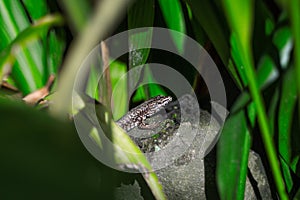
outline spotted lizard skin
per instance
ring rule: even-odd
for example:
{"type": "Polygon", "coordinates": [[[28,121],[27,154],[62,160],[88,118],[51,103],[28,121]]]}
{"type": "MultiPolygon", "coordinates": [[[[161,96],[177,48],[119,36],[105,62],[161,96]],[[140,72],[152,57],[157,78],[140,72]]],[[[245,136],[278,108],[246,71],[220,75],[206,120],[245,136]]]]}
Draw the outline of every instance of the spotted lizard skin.
{"type": "Polygon", "coordinates": [[[159,95],[146,101],[138,106],[129,111],[129,112],[116,122],[119,126],[127,132],[136,127],[138,127],[142,129],[154,129],[153,125],[149,125],[145,123],[146,118],[148,118],[152,116],[164,108],[168,103],[172,101],[172,97],[159,95]]]}

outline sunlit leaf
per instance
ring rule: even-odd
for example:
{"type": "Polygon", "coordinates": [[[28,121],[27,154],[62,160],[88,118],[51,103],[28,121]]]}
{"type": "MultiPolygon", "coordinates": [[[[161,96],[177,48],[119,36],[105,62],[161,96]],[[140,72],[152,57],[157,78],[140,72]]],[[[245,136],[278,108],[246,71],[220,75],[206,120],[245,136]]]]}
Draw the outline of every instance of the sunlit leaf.
{"type": "Polygon", "coordinates": [[[282,67],[282,68],[286,68],[290,59],[291,55],[292,45],[292,37],[290,28],[286,26],[287,27],[283,27],[276,31],[273,38],[273,41],[277,48],[279,52],[280,58],[280,63],[282,67]]]}
{"type": "Polygon", "coordinates": [[[48,11],[48,9],[47,0],[41,0],[37,1],[31,0],[22,0],[32,20],[37,20],[42,17],[46,15],[48,11]]]}
{"type": "Polygon", "coordinates": [[[252,0],[239,1],[235,1],[233,2],[229,0],[223,0],[224,7],[226,8],[226,13],[232,29],[236,36],[243,46],[249,45],[249,42],[251,38],[252,34],[253,12],[252,14],[253,9],[253,5],[254,5],[252,0]]]}
{"type": "Polygon", "coordinates": [[[127,70],[127,66],[123,63],[115,61],[111,64],[110,68],[112,85],[113,91],[112,95],[112,99],[114,104],[112,107],[112,111],[114,119],[118,119],[122,117],[128,111],[126,108],[128,100],[127,92],[127,79],[126,74],[127,70]]]}
{"type": "Polygon", "coordinates": [[[46,47],[47,63],[46,67],[47,67],[48,76],[50,76],[52,74],[57,74],[58,72],[59,67],[61,66],[64,53],[66,45],[65,37],[66,37],[64,32],[62,30],[58,30],[54,29],[52,30],[50,30],[48,34],[46,39],[48,44],[46,47]]]}
{"type": "Polygon", "coordinates": [[[257,79],[256,81],[259,87],[264,88],[268,85],[273,82],[279,77],[279,73],[274,62],[273,61],[268,55],[264,55],[261,59],[258,64],[257,75],[257,79]]]}
{"type": "Polygon", "coordinates": [[[18,19],[22,17],[26,20],[26,15],[23,13],[21,5],[14,7],[21,10],[17,12],[18,18],[10,13],[11,5],[5,4],[5,8],[3,4],[1,4],[6,12],[2,12],[4,13],[1,18],[5,20],[3,23],[6,25],[5,29],[1,29],[3,35],[9,43],[7,47],[2,51],[0,59],[0,67],[1,81],[4,75],[5,76],[11,71],[10,68],[12,69],[12,75],[15,79],[16,84],[21,90],[25,95],[37,89],[42,87],[44,83],[47,79],[48,73],[46,73],[42,60],[43,56],[42,55],[42,47],[38,40],[41,36],[45,34],[49,28],[54,25],[61,25],[63,20],[59,15],[47,16],[37,21],[31,26],[25,29],[20,27],[25,25],[22,24],[19,28],[18,25],[19,22],[15,19],[15,17],[18,19]],[[14,64],[15,63],[15,59],[17,59],[16,65],[12,68],[14,64]],[[13,38],[15,34],[16,38],[13,38]]]}
{"type": "Polygon", "coordinates": [[[183,54],[184,50],[184,42],[186,30],[186,27],[184,18],[183,13],[180,2],[179,0],[160,0],[158,1],[168,28],[172,29],[181,33],[185,35],[176,34],[172,34],[172,37],[175,44],[180,54],[183,54]]]}
{"type": "Polygon", "coordinates": [[[235,34],[232,34],[231,39],[230,37],[231,51],[232,58],[234,62],[240,78],[243,84],[244,88],[248,83],[245,70],[244,65],[242,61],[241,54],[238,45],[238,39],[235,34]]]}
{"type": "MultiPolygon", "coordinates": [[[[17,56],[18,60],[14,68],[7,70],[7,68],[11,68],[12,64],[13,63],[6,65],[5,73],[10,73],[12,70],[12,77],[17,78],[16,83],[19,88],[26,94],[30,92],[35,90],[43,85],[42,78],[43,72],[42,59],[37,59],[42,57],[41,45],[37,41],[28,47],[21,50],[17,56]]],[[[0,35],[2,48],[6,48],[6,51],[10,51],[10,44],[18,35],[23,30],[30,25],[29,21],[23,7],[19,1],[14,1],[4,0],[0,2],[0,24],[2,24],[0,31],[0,35]]],[[[9,59],[5,58],[0,60],[0,74],[4,75],[1,69],[4,61],[14,61],[14,59],[9,59]]],[[[2,56],[10,56],[8,52],[2,52],[2,56]]],[[[3,77],[0,77],[1,82],[3,77]]]]}

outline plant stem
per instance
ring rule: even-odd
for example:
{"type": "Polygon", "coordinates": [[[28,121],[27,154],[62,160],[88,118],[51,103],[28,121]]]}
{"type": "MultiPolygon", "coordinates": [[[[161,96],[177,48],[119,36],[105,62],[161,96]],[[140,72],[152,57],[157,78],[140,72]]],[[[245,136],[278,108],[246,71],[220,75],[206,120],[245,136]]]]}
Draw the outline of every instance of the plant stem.
{"type": "Polygon", "coordinates": [[[257,109],[258,119],[267,156],[270,164],[274,179],[280,199],[284,200],[288,199],[285,188],[285,183],[284,183],[280,169],[279,161],[277,157],[276,148],[275,148],[273,140],[271,136],[270,128],[268,122],[266,113],[264,103],[257,84],[255,76],[255,71],[253,67],[251,55],[250,45],[240,45],[240,50],[243,50],[242,55],[244,61],[245,69],[248,81],[250,92],[257,109]]]}

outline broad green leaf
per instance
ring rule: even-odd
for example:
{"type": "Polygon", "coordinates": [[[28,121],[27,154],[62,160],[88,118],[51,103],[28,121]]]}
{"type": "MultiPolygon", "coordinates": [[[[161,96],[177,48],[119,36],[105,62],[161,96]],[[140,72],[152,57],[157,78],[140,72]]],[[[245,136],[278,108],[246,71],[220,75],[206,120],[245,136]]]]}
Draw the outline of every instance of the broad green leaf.
{"type": "Polygon", "coordinates": [[[127,92],[127,79],[126,77],[127,67],[124,63],[116,61],[114,61],[110,66],[111,79],[113,91],[112,92],[112,99],[113,103],[112,110],[113,116],[115,120],[121,118],[128,111],[126,108],[128,100],[127,92]]]}
{"type": "Polygon", "coordinates": [[[229,23],[231,26],[233,33],[236,34],[237,39],[240,41],[242,46],[248,46],[252,36],[252,32],[253,16],[252,17],[253,5],[254,5],[252,0],[238,1],[223,0],[223,4],[226,12],[229,23]]]}
{"type": "Polygon", "coordinates": [[[291,67],[284,76],[282,83],[282,88],[280,102],[279,106],[278,125],[279,137],[278,135],[279,152],[282,157],[287,163],[291,163],[291,149],[292,151],[291,144],[291,130],[296,103],[297,97],[297,91],[295,75],[295,70],[291,67]]]}
{"type": "MultiPolygon", "coordinates": [[[[93,98],[99,101],[100,98],[99,89],[98,85],[100,80],[97,80],[101,77],[97,77],[100,75],[100,67],[95,64],[93,64],[90,66],[90,70],[89,77],[87,84],[86,89],[87,96],[88,95],[93,98]]],[[[101,78],[103,78],[102,75],[101,78]]]]}
{"type": "MultiPolygon", "coordinates": [[[[41,43],[36,42],[25,48],[23,48],[17,56],[17,61],[15,66],[12,70],[12,77],[14,77],[17,85],[25,95],[26,94],[43,86],[42,78],[44,73],[43,70],[42,59],[41,43]]],[[[1,44],[1,48],[9,49],[10,44],[24,29],[30,25],[29,21],[23,7],[19,1],[13,0],[2,0],[0,3],[0,24],[2,24],[0,31],[1,44]]],[[[2,52],[2,54],[7,55],[9,52],[2,52]]],[[[6,69],[6,72],[10,72],[10,69],[6,69]]],[[[0,74],[2,74],[1,69],[0,70],[0,74]]],[[[8,65],[6,68],[10,68],[8,65]]],[[[4,67],[2,65],[0,68],[4,67]]],[[[0,63],[4,61],[2,60],[0,63]]]]}
{"type": "Polygon", "coordinates": [[[232,34],[230,38],[231,50],[231,55],[234,62],[240,78],[244,88],[248,83],[245,70],[244,65],[242,61],[241,54],[241,52],[238,46],[238,37],[237,39],[236,34],[232,34]]]}
{"type": "Polygon", "coordinates": [[[217,181],[218,187],[220,194],[221,199],[243,199],[244,197],[245,184],[247,173],[248,159],[250,148],[251,139],[250,135],[250,131],[254,126],[255,121],[256,117],[256,111],[253,103],[250,102],[250,96],[247,92],[243,92],[238,99],[237,99],[230,112],[231,113],[229,117],[226,121],[224,126],[222,130],[222,134],[220,140],[218,144],[217,159],[217,181]],[[244,110],[247,109],[247,112],[244,110]]]}
{"type": "MultiPolygon", "coordinates": [[[[294,61],[293,59],[295,69],[297,85],[298,96],[300,96],[300,57],[299,59],[300,51],[300,36],[299,38],[300,32],[300,2],[296,0],[285,1],[279,0],[278,1],[278,2],[285,11],[287,11],[290,23],[290,26],[293,38],[294,46],[294,61]]],[[[298,113],[300,113],[300,98],[298,98],[298,113]]]]}
{"type": "Polygon", "coordinates": [[[46,39],[47,43],[46,50],[47,62],[47,66],[46,64],[48,74],[47,77],[52,74],[57,74],[58,72],[59,67],[60,67],[62,62],[63,56],[66,46],[66,38],[65,33],[63,30],[57,29],[53,29],[49,31],[49,32],[46,39]]]}
{"type": "Polygon", "coordinates": [[[192,25],[193,33],[194,31],[195,37],[197,42],[201,44],[200,45],[204,46],[208,39],[207,36],[204,31],[200,24],[197,20],[193,15],[192,11],[189,5],[186,2],[185,6],[186,5],[188,11],[189,19],[192,25]]]}
{"type": "Polygon", "coordinates": [[[48,9],[47,0],[41,0],[37,1],[33,0],[22,0],[30,16],[33,21],[37,20],[42,17],[44,16],[48,13],[48,9]]]}
{"type": "Polygon", "coordinates": [[[141,65],[145,64],[149,54],[150,49],[140,49],[140,47],[146,46],[151,47],[152,37],[152,29],[153,25],[154,17],[154,0],[139,0],[141,1],[136,1],[134,5],[129,9],[128,14],[128,29],[132,29],[144,27],[150,27],[143,32],[135,33],[129,35],[129,48],[130,52],[129,56],[129,67],[132,68],[141,65]]]}
{"type": "Polygon", "coordinates": [[[150,83],[155,83],[149,85],[149,97],[152,97],[160,95],[166,95],[166,93],[159,85],[155,84],[156,83],[155,78],[154,78],[150,69],[148,65],[145,68],[145,78],[147,79],[146,81],[150,83]]]}
{"type": "Polygon", "coordinates": [[[133,98],[133,102],[138,102],[144,100],[146,100],[152,97],[154,97],[160,95],[167,95],[163,88],[160,85],[156,84],[155,76],[154,78],[150,68],[149,69],[149,65],[146,64],[144,68],[144,74],[143,83],[150,83],[141,86],[137,88],[137,92],[135,94],[133,98]]]}
{"type": "Polygon", "coordinates": [[[221,199],[243,199],[244,195],[245,185],[247,173],[248,159],[250,147],[250,135],[248,130],[248,126],[246,122],[247,117],[244,111],[242,110],[237,113],[231,114],[226,121],[222,131],[221,137],[218,144],[217,159],[217,182],[221,199]]]}
{"type": "Polygon", "coordinates": [[[232,59],[229,59],[228,66],[227,65],[228,70],[233,78],[234,81],[239,89],[241,90],[243,89],[243,85],[240,77],[239,76],[235,66],[233,63],[232,59]]]}
{"type": "Polygon", "coordinates": [[[280,63],[282,67],[282,68],[286,68],[288,65],[289,60],[290,60],[293,43],[292,45],[292,38],[291,31],[289,27],[286,26],[281,28],[274,33],[273,41],[279,53],[280,59],[280,63]]]}
{"type": "Polygon", "coordinates": [[[8,199],[29,199],[44,198],[54,199],[58,197],[65,199],[96,199],[101,197],[108,199],[113,191],[113,182],[111,177],[116,176],[115,171],[103,165],[90,155],[83,145],[79,138],[73,123],[60,121],[49,116],[47,113],[38,111],[19,102],[5,100],[0,98],[0,124],[1,128],[0,139],[0,157],[6,162],[1,162],[0,169],[1,180],[0,185],[1,198],[8,199]]]}
{"type": "Polygon", "coordinates": [[[283,179],[278,161],[278,157],[270,130],[269,122],[267,118],[266,109],[264,105],[263,99],[256,81],[256,73],[255,71],[251,45],[253,21],[253,0],[240,1],[236,0],[235,1],[223,0],[223,4],[226,15],[227,15],[228,21],[232,30],[232,35],[234,35],[236,39],[238,50],[240,52],[242,64],[241,69],[244,68],[244,74],[247,79],[248,84],[252,99],[256,109],[258,116],[258,120],[262,136],[265,149],[270,165],[277,190],[278,194],[281,199],[288,199],[285,188],[285,185],[283,179]]]}
{"type": "MultiPolygon", "coordinates": [[[[143,27],[149,27],[142,32],[135,33],[129,34],[129,68],[131,69],[137,66],[144,65],[148,58],[152,41],[152,30],[154,19],[154,5],[155,5],[153,0],[139,0],[141,1],[136,1],[134,5],[129,9],[128,14],[128,28],[133,29],[143,27]],[[140,48],[146,46],[150,48],[144,49],[140,48]]],[[[136,69],[133,71],[132,78],[136,80],[139,80],[143,71],[140,67],[139,70],[136,69]]],[[[129,79],[128,82],[129,88],[136,88],[136,81],[129,79]]],[[[147,99],[145,98],[147,97],[138,95],[133,98],[139,100],[147,99]]],[[[142,94],[141,92],[137,94],[142,94]]],[[[146,93],[145,91],[142,93],[146,93]]]]}
{"type": "Polygon", "coordinates": [[[212,42],[218,53],[223,63],[227,68],[233,78],[233,79],[239,88],[240,89],[244,88],[243,87],[242,83],[238,74],[232,61],[229,57],[229,52],[230,52],[228,40],[229,36],[229,30],[224,24],[223,20],[224,16],[218,16],[216,12],[214,11],[213,7],[212,2],[207,0],[203,1],[189,0],[185,0],[187,4],[190,18],[193,16],[192,24],[194,32],[196,33],[196,38],[201,38],[196,40],[202,44],[201,42],[203,37],[200,29],[204,30],[207,36],[212,42]],[[200,36],[199,34],[200,31],[200,36]]]}
{"type": "Polygon", "coordinates": [[[290,172],[291,171],[289,167],[289,164],[287,163],[286,162],[283,158],[280,158],[280,162],[282,167],[283,174],[287,188],[288,192],[290,192],[292,188],[293,184],[293,180],[290,172]]]}
{"type": "Polygon", "coordinates": [[[138,87],[135,93],[135,94],[132,99],[133,102],[139,102],[146,99],[147,95],[146,93],[146,89],[143,87],[138,87]]]}
{"type": "MultiPolygon", "coordinates": [[[[265,56],[264,55],[258,65],[258,68],[257,77],[256,81],[260,89],[263,90],[268,86],[273,83],[274,83],[277,78],[278,74],[276,66],[274,64],[270,58],[271,57],[265,56]]],[[[251,103],[252,101],[249,92],[245,90],[240,96],[239,98],[233,106],[231,111],[233,112],[237,112],[245,107],[246,105],[251,103]]]]}
{"type": "MultiPolygon", "coordinates": [[[[40,37],[42,35],[52,26],[56,25],[60,25],[64,22],[60,15],[56,15],[50,16],[50,15],[43,18],[38,21],[33,25],[27,28],[20,33],[18,35],[4,51],[3,49],[0,59],[0,75],[1,81],[4,75],[3,70],[7,70],[7,68],[11,68],[16,58],[20,63],[24,63],[20,69],[21,65],[13,67],[13,77],[18,75],[16,80],[17,85],[21,85],[22,92],[27,93],[33,91],[33,90],[43,86],[42,79],[43,81],[43,75],[47,73],[40,74],[42,73],[35,66],[32,62],[33,62],[32,58],[36,57],[29,54],[29,52],[25,50],[23,53],[17,51],[31,45],[33,42],[37,43],[37,41],[40,37]],[[31,62],[25,59],[30,57],[31,62]],[[29,78],[31,75],[33,79],[29,78]],[[22,56],[26,55],[27,57],[22,56]]],[[[42,57],[40,54],[40,60],[42,57]]]]}
{"type": "Polygon", "coordinates": [[[186,30],[186,27],[183,13],[180,1],[178,0],[160,0],[158,1],[168,28],[179,32],[183,34],[182,36],[178,34],[172,35],[173,40],[177,48],[178,51],[182,56],[184,52],[184,42],[186,30]]]}
{"type": "Polygon", "coordinates": [[[272,83],[278,78],[279,74],[279,73],[275,64],[273,60],[267,55],[263,55],[260,60],[258,64],[257,75],[257,79],[256,81],[259,87],[263,89],[267,86],[272,83]]]}
{"type": "Polygon", "coordinates": [[[298,96],[298,112],[300,117],[300,97],[299,99],[300,93],[300,56],[299,58],[300,52],[300,1],[296,0],[290,0],[289,3],[289,13],[290,17],[291,27],[292,32],[294,41],[294,65],[296,69],[295,71],[296,75],[297,86],[298,96]]]}
{"type": "Polygon", "coordinates": [[[219,17],[213,8],[212,3],[212,1],[206,0],[202,1],[194,0],[185,0],[188,4],[191,9],[193,16],[195,17],[202,27],[206,34],[209,38],[213,44],[217,51],[224,65],[227,66],[229,57],[229,45],[227,41],[228,41],[229,33],[228,29],[221,23],[224,23],[224,19],[221,17],[219,17]]]}
{"type": "MultiPolygon", "coordinates": [[[[43,48],[35,49],[42,52],[43,52],[43,65],[44,69],[43,82],[46,82],[48,78],[51,74],[57,74],[58,68],[61,64],[62,58],[66,44],[66,40],[65,35],[63,30],[57,29],[51,30],[43,36],[40,37],[43,43],[43,48]]],[[[49,13],[50,9],[47,0],[42,0],[38,1],[32,0],[23,0],[24,5],[28,12],[30,19],[35,22],[49,13]]],[[[41,60],[40,56],[38,59],[41,60]]]]}

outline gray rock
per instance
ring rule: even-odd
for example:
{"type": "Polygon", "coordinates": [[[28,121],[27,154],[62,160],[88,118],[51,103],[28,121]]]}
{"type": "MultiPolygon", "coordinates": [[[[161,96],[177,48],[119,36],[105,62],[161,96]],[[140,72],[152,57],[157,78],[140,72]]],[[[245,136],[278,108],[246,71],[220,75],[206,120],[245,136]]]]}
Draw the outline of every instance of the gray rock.
{"type": "MultiPolygon", "coordinates": [[[[173,120],[170,114],[163,113],[168,116],[169,120],[166,120],[162,127],[152,131],[135,129],[129,134],[140,147],[145,154],[156,173],[163,186],[164,191],[168,198],[174,200],[178,199],[182,200],[187,199],[206,199],[206,191],[209,190],[217,192],[216,188],[205,188],[205,186],[211,187],[216,186],[215,181],[215,170],[216,166],[215,157],[206,159],[204,164],[204,158],[214,147],[219,137],[220,127],[219,122],[207,112],[199,109],[196,99],[189,95],[185,95],[178,100],[177,104],[170,105],[169,111],[176,110],[176,120],[173,120]],[[175,121],[180,120],[180,127],[175,121]],[[158,137],[152,137],[157,133],[158,137]],[[180,106],[179,110],[178,102],[180,106]]],[[[257,183],[262,199],[271,199],[271,194],[266,175],[258,155],[251,151],[249,159],[249,169],[257,183]]],[[[250,182],[247,177],[246,186],[245,199],[256,199],[256,195],[250,182]]],[[[226,110],[216,103],[212,103],[216,111],[222,114],[218,117],[225,121],[226,114],[226,110]]],[[[157,116],[149,120],[149,123],[155,123],[155,121],[162,121],[161,116],[157,116]]]]}
{"type": "Polygon", "coordinates": [[[115,189],[114,196],[114,200],[141,200],[145,199],[141,196],[141,192],[140,187],[137,181],[135,181],[133,185],[127,185],[121,184],[121,186],[115,189]]]}

